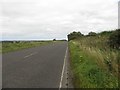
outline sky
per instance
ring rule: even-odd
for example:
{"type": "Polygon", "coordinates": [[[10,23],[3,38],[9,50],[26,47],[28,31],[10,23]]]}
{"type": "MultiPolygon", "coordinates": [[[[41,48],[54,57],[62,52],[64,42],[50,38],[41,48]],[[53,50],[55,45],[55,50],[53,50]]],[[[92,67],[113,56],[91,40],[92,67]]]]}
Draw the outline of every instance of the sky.
{"type": "Polygon", "coordinates": [[[113,30],[118,28],[118,0],[1,0],[0,3],[0,8],[1,6],[0,13],[0,28],[1,28],[0,32],[2,36],[2,40],[47,40],[56,38],[57,39],[67,39],[67,35],[72,32],[75,31],[79,31],[84,34],[87,34],[92,31],[95,32],[100,32],[106,30],[113,30]]]}

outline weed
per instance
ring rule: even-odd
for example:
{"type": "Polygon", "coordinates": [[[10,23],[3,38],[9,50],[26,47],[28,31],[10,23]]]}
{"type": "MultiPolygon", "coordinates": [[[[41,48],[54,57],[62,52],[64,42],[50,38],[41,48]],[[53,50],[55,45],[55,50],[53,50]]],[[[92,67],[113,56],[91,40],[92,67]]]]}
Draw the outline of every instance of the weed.
{"type": "Polygon", "coordinates": [[[73,81],[75,86],[75,87],[80,88],[117,88],[118,86],[118,66],[119,58],[118,51],[116,50],[110,49],[107,43],[108,36],[104,35],[102,35],[102,37],[95,36],[93,37],[83,37],[79,39],[73,40],[72,39],[69,43],[70,51],[71,65],[74,77],[73,81]]]}

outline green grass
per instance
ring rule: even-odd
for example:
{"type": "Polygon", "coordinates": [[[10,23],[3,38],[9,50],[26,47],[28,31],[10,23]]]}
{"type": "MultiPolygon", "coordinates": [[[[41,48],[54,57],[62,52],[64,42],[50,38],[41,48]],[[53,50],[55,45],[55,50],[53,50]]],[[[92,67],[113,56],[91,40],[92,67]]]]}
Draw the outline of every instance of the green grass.
{"type": "Polygon", "coordinates": [[[50,44],[48,43],[53,43],[53,41],[36,41],[26,42],[28,41],[24,42],[13,43],[9,42],[4,42],[3,41],[2,46],[1,50],[2,48],[2,53],[5,53],[14,51],[28,48],[40,46],[50,44]]]}
{"type": "Polygon", "coordinates": [[[0,53],[2,53],[2,43],[0,41],[0,53]]]}
{"type": "Polygon", "coordinates": [[[73,40],[69,42],[70,54],[71,64],[73,75],[74,76],[73,81],[75,88],[118,88],[118,71],[119,51],[110,49],[108,45],[107,44],[107,36],[97,37],[99,36],[96,36],[92,37],[84,37],[79,39],[73,40]]]}

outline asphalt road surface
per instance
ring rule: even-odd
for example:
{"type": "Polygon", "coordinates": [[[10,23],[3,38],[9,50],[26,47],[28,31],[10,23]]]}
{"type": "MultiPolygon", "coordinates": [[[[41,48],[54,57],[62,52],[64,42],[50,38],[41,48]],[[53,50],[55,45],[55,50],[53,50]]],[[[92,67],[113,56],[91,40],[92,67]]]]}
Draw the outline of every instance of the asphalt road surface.
{"type": "Polygon", "coordinates": [[[58,43],[51,44],[44,46],[36,47],[22,50],[8,53],[7,54],[3,54],[2,60],[2,88],[59,88],[61,79],[61,75],[63,68],[64,60],[67,47],[67,42],[60,42],[58,43]]]}

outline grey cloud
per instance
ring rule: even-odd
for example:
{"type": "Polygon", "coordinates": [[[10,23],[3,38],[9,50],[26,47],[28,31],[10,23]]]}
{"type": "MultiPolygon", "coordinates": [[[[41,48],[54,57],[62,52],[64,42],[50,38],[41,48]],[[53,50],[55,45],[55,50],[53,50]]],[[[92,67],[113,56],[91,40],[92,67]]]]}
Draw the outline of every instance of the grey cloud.
{"type": "Polygon", "coordinates": [[[71,32],[74,31],[79,31],[85,34],[86,34],[91,31],[94,31],[99,32],[105,30],[117,29],[117,17],[118,19],[117,12],[117,1],[115,0],[91,0],[89,3],[88,0],[41,0],[4,0],[2,3],[2,15],[0,15],[0,16],[2,19],[2,27],[3,39],[47,39],[58,38],[58,39],[62,38],[66,38],[66,35],[71,32]]]}

